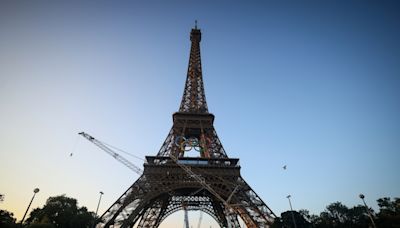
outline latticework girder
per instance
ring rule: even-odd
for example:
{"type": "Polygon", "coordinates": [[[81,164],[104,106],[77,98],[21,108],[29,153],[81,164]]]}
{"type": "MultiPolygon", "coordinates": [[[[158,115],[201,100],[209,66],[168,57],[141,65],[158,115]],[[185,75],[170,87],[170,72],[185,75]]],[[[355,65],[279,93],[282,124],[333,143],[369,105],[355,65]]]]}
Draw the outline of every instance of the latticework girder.
{"type": "MultiPolygon", "coordinates": [[[[199,130],[203,132],[201,133],[196,137],[195,137],[198,142],[199,146],[199,150],[203,150],[204,154],[200,154],[200,156],[214,158],[227,158],[226,153],[218,136],[214,128],[209,128],[203,127],[205,128],[199,130]],[[205,147],[201,147],[202,144],[205,147]]],[[[189,134],[182,133],[183,127],[174,127],[170,131],[166,139],[160,149],[157,155],[161,157],[170,156],[168,155],[173,154],[179,157],[185,156],[181,149],[177,144],[183,142],[176,142],[183,137],[187,140],[192,136],[184,137],[189,134]]],[[[186,128],[187,130],[192,128],[186,128]]]]}
{"type": "Polygon", "coordinates": [[[203,177],[205,181],[214,189],[217,194],[227,200],[233,191],[235,191],[230,200],[233,210],[229,214],[222,201],[217,199],[214,194],[203,188],[201,184],[174,163],[169,158],[151,157],[147,157],[147,163],[145,166],[143,176],[136,181],[114,204],[101,218],[102,220],[97,227],[114,227],[110,225],[117,225],[121,227],[128,227],[139,220],[139,228],[150,227],[158,227],[164,219],[174,212],[182,209],[185,204],[188,210],[201,210],[209,214],[223,227],[227,227],[227,220],[232,224],[238,224],[237,216],[239,215],[248,227],[267,227],[272,223],[274,215],[266,205],[240,176],[240,168],[237,163],[238,159],[210,159],[208,165],[200,163],[205,160],[200,158],[194,159],[190,158],[182,159],[178,162],[188,163],[193,172],[203,177]]]}
{"type": "Polygon", "coordinates": [[[201,61],[200,50],[201,32],[197,29],[192,29],[190,40],[192,41],[188,68],[187,77],[180,107],[179,112],[202,113],[208,113],[208,110],[205,95],[203,82],[201,61]]]}
{"type": "Polygon", "coordinates": [[[191,31],[191,39],[192,43],[187,77],[183,96],[179,111],[173,115],[173,125],[156,157],[147,156],[143,174],[100,218],[96,228],[109,227],[131,227],[136,223],[138,228],[156,228],[170,215],[179,210],[200,210],[210,215],[222,227],[236,228],[240,227],[238,217],[242,219],[247,227],[256,228],[269,227],[276,216],[240,175],[239,159],[230,159],[227,155],[213,125],[214,115],[209,113],[205,97],[202,74],[200,54],[200,45],[201,35],[200,31],[196,28],[191,31]]]}

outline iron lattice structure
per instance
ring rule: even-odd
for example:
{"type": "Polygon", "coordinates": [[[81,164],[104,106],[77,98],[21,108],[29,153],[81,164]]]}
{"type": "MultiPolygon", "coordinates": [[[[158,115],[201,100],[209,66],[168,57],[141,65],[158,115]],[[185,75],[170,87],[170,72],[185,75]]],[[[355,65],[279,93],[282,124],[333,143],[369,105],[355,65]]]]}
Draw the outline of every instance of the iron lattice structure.
{"type": "Polygon", "coordinates": [[[216,220],[220,227],[239,227],[238,216],[243,220],[247,227],[257,228],[270,226],[276,216],[257,194],[251,188],[240,175],[239,159],[228,158],[213,126],[214,115],[208,112],[203,83],[200,52],[201,31],[196,26],[191,32],[191,49],[187,77],[181,104],[178,112],[173,114],[173,125],[157,156],[147,156],[143,173],[137,181],[124,193],[118,199],[100,218],[96,227],[133,227],[136,223],[139,228],[158,227],[165,218],[179,210],[200,210],[208,214],[216,220]],[[214,193],[207,190],[197,179],[190,175],[181,168],[182,164],[186,166],[212,188],[214,193]],[[229,208],[222,202],[220,197],[229,202],[229,208]],[[193,153],[197,156],[187,156],[193,153]],[[178,159],[173,160],[171,156],[178,159]]]}

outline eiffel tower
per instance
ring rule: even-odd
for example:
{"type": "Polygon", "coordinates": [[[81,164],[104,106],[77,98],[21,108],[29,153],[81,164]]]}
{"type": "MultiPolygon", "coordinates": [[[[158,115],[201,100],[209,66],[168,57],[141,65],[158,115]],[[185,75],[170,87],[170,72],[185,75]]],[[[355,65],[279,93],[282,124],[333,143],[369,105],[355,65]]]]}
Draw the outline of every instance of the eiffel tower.
{"type": "Polygon", "coordinates": [[[180,210],[200,210],[215,219],[219,226],[225,228],[240,227],[238,216],[242,219],[246,226],[253,228],[269,227],[276,216],[271,210],[251,188],[240,175],[239,159],[228,157],[218,137],[213,125],[214,115],[208,112],[203,83],[200,50],[201,33],[196,24],[190,34],[191,46],[188,70],[184,91],[179,111],[173,114],[173,125],[164,143],[156,156],[146,156],[143,174],[116,201],[99,219],[96,227],[133,227],[136,223],[138,228],[158,227],[169,215],[180,210]]]}

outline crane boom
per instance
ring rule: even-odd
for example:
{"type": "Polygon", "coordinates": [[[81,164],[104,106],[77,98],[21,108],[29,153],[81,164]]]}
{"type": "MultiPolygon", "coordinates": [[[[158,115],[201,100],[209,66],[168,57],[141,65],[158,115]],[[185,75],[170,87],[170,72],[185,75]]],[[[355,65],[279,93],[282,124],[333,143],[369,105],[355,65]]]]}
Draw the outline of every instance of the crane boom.
{"type": "Polygon", "coordinates": [[[122,156],[115,152],[110,148],[100,141],[96,139],[90,135],[84,132],[80,132],[79,135],[81,135],[91,142],[110,155],[120,162],[139,175],[143,174],[143,170],[138,167],[122,156]]]}

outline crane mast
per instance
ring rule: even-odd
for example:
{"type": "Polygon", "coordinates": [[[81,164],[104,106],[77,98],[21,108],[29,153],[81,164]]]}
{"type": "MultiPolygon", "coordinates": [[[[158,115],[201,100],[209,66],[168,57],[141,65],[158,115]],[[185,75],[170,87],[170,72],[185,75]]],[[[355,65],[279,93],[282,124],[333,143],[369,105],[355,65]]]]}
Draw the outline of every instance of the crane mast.
{"type": "Polygon", "coordinates": [[[80,132],[79,135],[81,135],[89,141],[91,142],[110,155],[120,162],[139,175],[142,175],[143,171],[143,170],[138,167],[125,158],[114,151],[103,143],[92,136],[84,132],[80,132]]]}
{"type": "Polygon", "coordinates": [[[200,209],[200,213],[197,227],[198,228],[202,227],[201,226],[202,219],[203,213],[200,209]]]}
{"type": "Polygon", "coordinates": [[[189,223],[188,213],[187,206],[186,204],[183,205],[184,213],[184,228],[190,228],[189,223]]]}

